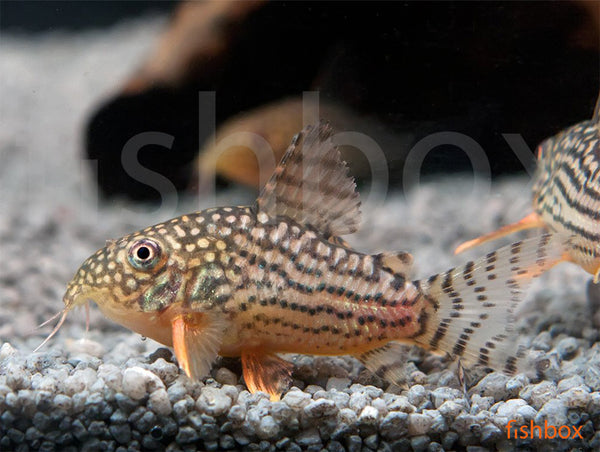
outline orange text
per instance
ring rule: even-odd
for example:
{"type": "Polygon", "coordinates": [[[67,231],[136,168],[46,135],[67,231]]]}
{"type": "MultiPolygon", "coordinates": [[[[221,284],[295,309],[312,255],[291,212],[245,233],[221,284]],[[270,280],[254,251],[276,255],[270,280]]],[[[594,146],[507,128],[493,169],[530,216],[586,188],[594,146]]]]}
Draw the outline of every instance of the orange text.
{"type": "Polygon", "coordinates": [[[578,438],[583,439],[581,432],[582,426],[577,427],[564,425],[557,427],[549,424],[545,419],[543,428],[542,426],[535,425],[533,420],[530,421],[530,425],[523,425],[519,427],[515,425],[517,421],[515,420],[510,420],[507,425],[507,435],[508,439],[523,439],[530,438],[551,439],[555,438],[568,439],[576,439],[578,438]]]}

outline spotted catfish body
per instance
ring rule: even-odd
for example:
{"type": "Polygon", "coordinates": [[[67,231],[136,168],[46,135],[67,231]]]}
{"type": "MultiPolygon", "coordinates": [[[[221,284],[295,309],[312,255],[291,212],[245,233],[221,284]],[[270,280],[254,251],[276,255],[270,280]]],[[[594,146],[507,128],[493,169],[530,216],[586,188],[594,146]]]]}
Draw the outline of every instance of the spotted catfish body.
{"type": "Polygon", "coordinates": [[[462,356],[464,360],[511,372],[515,370],[515,351],[511,341],[512,313],[529,281],[560,259],[564,243],[556,236],[544,235],[491,253],[481,259],[421,281],[410,281],[412,256],[402,252],[367,255],[351,249],[339,236],[357,231],[360,220],[360,201],[355,185],[331,140],[332,131],[326,123],[303,131],[296,137],[254,206],[217,208],[181,216],[113,241],[84,262],[67,289],[62,319],[72,307],[93,299],[105,315],[124,326],[174,348],[179,363],[190,377],[198,378],[206,374],[216,356],[241,356],[244,378],[251,391],[263,390],[276,400],[289,382],[293,365],[277,356],[281,353],[355,355],[369,368],[394,382],[401,379],[399,342],[412,342],[434,350],[462,356]]]}
{"type": "Polygon", "coordinates": [[[569,253],[565,256],[565,260],[574,262],[593,275],[596,282],[600,279],[600,97],[593,119],[579,123],[544,141],[538,146],[538,166],[534,177],[533,194],[533,212],[518,222],[505,226],[494,232],[464,243],[457,248],[457,253],[477,245],[520,230],[539,227],[571,236],[569,253]]]}

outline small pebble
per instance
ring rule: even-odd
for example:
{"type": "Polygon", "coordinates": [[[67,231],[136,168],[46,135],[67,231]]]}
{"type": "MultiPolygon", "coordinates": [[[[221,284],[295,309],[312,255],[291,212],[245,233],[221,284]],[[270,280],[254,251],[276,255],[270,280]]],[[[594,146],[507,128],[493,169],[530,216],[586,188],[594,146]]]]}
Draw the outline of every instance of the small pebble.
{"type": "Polygon", "coordinates": [[[355,411],[349,408],[343,408],[338,412],[338,416],[337,417],[340,423],[348,425],[352,425],[357,422],[358,417],[355,411]]]}
{"type": "Polygon", "coordinates": [[[508,396],[513,398],[518,396],[519,392],[529,383],[529,379],[526,375],[522,374],[518,374],[508,379],[505,388],[508,394],[508,396]]]}
{"type": "Polygon", "coordinates": [[[463,398],[463,392],[457,389],[449,388],[447,387],[435,388],[431,393],[431,399],[435,408],[439,408],[443,403],[449,400],[453,401],[458,399],[459,400],[463,398]]]}
{"type": "Polygon", "coordinates": [[[17,350],[13,348],[11,344],[7,342],[4,342],[0,348],[0,361],[3,361],[12,356],[17,355],[17,350]]]}
{"type": "Polygon", "coordinates": [[[379,438],[377,434],[372,434],[364,439],[363,444],[367,447],[373,450],[377,450],[379,443],[379,438]]]}
{"type": "Polygon", "coordinates": [[[498,401],[507,398],[508,392],[506,388],[509,377],[499,372],[492,372],[484,377],[471,391],[484,397],[488,396],[498,401]]]}
{"type": "Polygon", "coordinates": [[[432,423],[432,419],[430,417],[423,414],[413,413],[408,416],[408,432],[410,436],[414,436],[423,435],[427,433],[430,428],[432,423]]]}
{"type": "Polygon", "coordinates": [[[235,386],[238,382],[238,376],[230,370],[226,368],[222,367],[216,371],[215,376],[215,380],[224,385],[230,385],[235,386]]]}
{"type": "Polygon", "coordinates": [[[269,439],[276,438],[280,432],[280,428],[279,424],[275,421],[273,417],[269,415],[262,417],[256,429],[256,434],[259,438],[264,439],[269,439]]]}
{"type": "Polygon", "coordinates": [[[348,452],[359,452],[361,451],[362,441],[361,437],[357,435],[349,435],[346,440],[346,444],[348,452]]]}
{"type": "Polygon", "coordinates": [[[376,425],[378,421],[379,415],[379,411],[375,408],[371,406],[366,406],[361,412],[358,418],[358,422],[362,424],[372,425],[376,425]]]}
{"type": "Polygon", "coordinates": [[[155,374],[163,381],[165,385],[170,385],[179,375],[179,370],[178,366],[171,362],[167,362],[164,358],[160,357],[153,362],[150,366],[151,371],[155,374]]]}
{"type": "Polygon", "coordinates": [[[427,396],[427,392],[422,385],[414,385],[408,390],[407,397],[408,401],[414,406],[420,406],[423,402],[427,396]]]}
{"type": "Polygon", "coordinates": [[[338,391],[341,391],[349,387],[352,381],[348,378],[344,378],[332,377],[327,380],[326,388],[328,392],[329,391],[333,389],[334,389],[338,391]]]}
{"type": "Polygon", "coordinates": [[[588,387],[583,385],[581,386],[573,387],[564,392],[560,394],[558,398],[563,401],[567,407],[571,409],[575,408],[580,409],[585,409],[589,402],[589,397],[590,391],[588,387]]]}
{"type": "Polygon", "coordinates": [[[318,431],[315,427],[311,429],[307,430],[301,432],[296,436],[295,441],[299,446],[306,448],[312,446],[320,446],[322,442],[318,431]]]}
{"type": "Polygon", "coordinates": [[[409,415],[407,413],[394,411],[387,414],[383,419],[380,426],[381,436],[387,440],[396,440],[408,434],[409,415]]]}
{"type": "Polygon", "coordinates": [[[180,428],[178,433],[176,437],[176,442],[183,445],[195,443],[199,437],[195,429],[187,426],[184,426],[180,428]]]}
{"type": "Polygon", "coordinates": [[[410,438],[410,443],[413,451],[416,452],[423,452],[427,451],[429,445],[431,440],[430,439],[427,435],[421,435],[410,438]]]}
{"type": "Polygon", "coordinates": [[[236,446],[236,442],[232,435],[225,434],[220,437],[219,441],[219,445],[221,449],[228,450],[234,449],[236,446]]]}
{"type": "Polygon", "coordinates": [[[307,405],[309,404],[312,398],[310,394],[297,390],[292,390],[285,394],[282,400],[284,402],[290,407],[297,410],[303,409],[307,405]]]}
{"type": "Polygon", "coordinates": [[[348,407],[354,410],[358,414],[369,404],[369,400],[367,396],[364,392],[355,392],[352,393],[348,402],[348,407]]]}
{"type": "Polygon", "coordinates": [[[453,431],[447,431],[443,436],[442,441],[442,445],[445,450],[449,450],[453,448],[454,444],[458,441],[459,437],[459,434],[453,431]]]}
{"type": "Polygon", "coordinates": [[[148,393],[160,388],[164,389],[165,387],[160,378],[153,373],[140,367],[129,367],[123,373],[122,386],[124,394],[134,400],[138,400],[144,397],[148,393]]]}
{"type": "Polygon", "coordinates": [[[338,409],[336,405],[333,401],[323,398],[311,402],[304,407],[304,413],[310,418],[320,418],[325,416],[329,416],[333,415],[337,413],[338,409]]]}
{"type": "Polygon", "coordinates": [[[170,415],[172,411],[172,406],[170,401],[168,395],[167,391],[163,388],[159,388],[151,393],[148,402],[148,408],[155,412],[155,413],[159,415],[166,416],[170,415]]]}
{"type": "Polygon", "coordinates": [[[548,401],[554,398],[557,393],[556,385],[552,382],[547,381],[543,381],[534,385],[529,385],[520,392],[520,397],[525,400],[533,407],[538,410],[548,401]]]}
{"type": "Polygon", "coordinates": [[[196,406],[199,411],[213,416],[220,416],[226,413],[230,409],[232,400],[219,389],[207,386],[201,389],[202,391],[196,403],[196,406]]]}
{"type": "Polygon", "coordinates": [[[563,379],[558,383],[557,388],[558,393],[562,393],[570,389],[584,384],[584,380],[581,376],[577,375],[573,375],[573,376],[563,379]]]}
{"type": "Polygon", "coordinates": [[[109,427],[109,431],[112,437],[120,444],[127,445],[131,440],[131,427],[127,424],[122,424],[118,425],[112,425],[109,427]]]}
{"type": "Polygon", "coordinates": [[[563,360],[569,360],[573,358],[576,354],[579,348],[578,342],[575,338],[571,337],[566,337],[568,338],[561,339],[556,346],[558,353],[563,360]]]}
{"type": "Polygon", "coordinates": [[[503,431],[498,428],[497,426],[492,423],[488,423],[481,428],[481,443],[486,444],[495,445],[497,441],[503,438],[503,431]]]}
{"type": "Polygon", "coordinates": [[[488,411],[494,403],[494,399],[491,397],[483,397],[478,394],[473,394],[471,398],[471,413],[476,414],[481,411],[488,411]]]}
{"type": "Polygon", "coordinates": [[[595,366],[591,365],[586,367],[584,379],[585,384],[593,391],[600,391],[600,368],[595,366]]]}
{"type": "Polygon", "coordinates": [[[401,411],[406,413],[410,413],[414,412],[416,408],[409,401],[407,397],[403,396],[394,395],[388,398],[386,405],[388,411],[401,411]]]}
{"type": "Polygon", "coordinates": [[[535,418],[535,423],[538,425],[544,425],[544,421],[551,425],[557,426],[566,425],[568,421],[567,412],[568,407],[563,400],[557,399],[550,399],[541,408],[535,418]]]}
{"type": "Polygon", "coordinates": [[[523,407],[528,405],[526,401],[522,399],[511,399],[504,402],[500,402],[496,407],[496,414],[509,420],[516,420],[518,425],[524,422],[523,418],[519,415],[519,409],[523,407]]]}

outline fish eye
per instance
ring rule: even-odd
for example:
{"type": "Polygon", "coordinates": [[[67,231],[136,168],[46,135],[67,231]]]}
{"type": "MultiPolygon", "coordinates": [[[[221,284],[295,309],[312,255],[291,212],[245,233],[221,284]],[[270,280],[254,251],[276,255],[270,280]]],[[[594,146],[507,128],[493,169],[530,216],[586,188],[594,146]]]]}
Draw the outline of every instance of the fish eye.
{"type": "Polygon", "coordinates": [[[128,253],[128,259],[132,266],[138,269],[145,270],[151,269],[160,261],[161,249],[158,243],[149,239],[141,239],[132,244],[128,253]]]}

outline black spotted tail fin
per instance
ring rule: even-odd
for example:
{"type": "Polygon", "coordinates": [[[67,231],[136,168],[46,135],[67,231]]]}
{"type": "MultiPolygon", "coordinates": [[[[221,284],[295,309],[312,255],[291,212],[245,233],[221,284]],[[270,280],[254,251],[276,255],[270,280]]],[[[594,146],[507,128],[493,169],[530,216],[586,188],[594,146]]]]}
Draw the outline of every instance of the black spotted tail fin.
{"type": "Polygon", "coordinates": [[[516,372],[519,352],[516,345],[516,333],[514,329],[514,314],[532,280],[562,260],[568,249],[568,238],[557,234],[545,234],[526,240],[517,242],[490,253],[484,257],[418,282],[427,303],[421,319],[423,323],[422,332],[413,339],[423,347],[461,357],[464,364],[479,364],[510,374],[516,372]]]}

